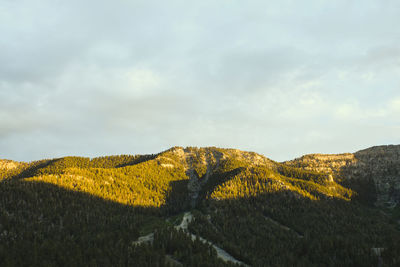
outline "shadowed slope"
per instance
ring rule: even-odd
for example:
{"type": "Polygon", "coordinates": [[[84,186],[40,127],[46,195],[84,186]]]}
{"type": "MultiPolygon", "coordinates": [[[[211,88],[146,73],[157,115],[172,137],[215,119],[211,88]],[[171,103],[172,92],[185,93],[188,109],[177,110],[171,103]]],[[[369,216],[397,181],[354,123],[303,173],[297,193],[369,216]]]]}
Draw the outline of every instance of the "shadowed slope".
{"type": "Polygon", "coordinates": [[[231,266],[217,258],[216,253],[209,245],[198,242],[175,230],[165,214],[162,208],[125,205],[74,189],[68,189],[55,185],[32,179],[9,179],[0,182],[0,266],[168,266],[171,261],[179,262],[187,266],[231,266]],[[150,231],[156,232],[153,244],[134,245],[134,241],[141,235],[150,231]]]}
{"type": "Polygon", "coordinates": [[[384,266],[396,266],[400,261],[398,254],[400,241],[400,234],[394,222],[388,217],[383,217],[379,210],[365,207],[347,200],[341,196],[330,196],[323,193],[317,184],[311,187],[300,190],[295,185],[267,178],[256,171],[252,173],[240,174],[213,189],[199,207],[199,212],[193,213],[196,218],[190,228],[192,232],[212,241],[223,248],[236,258],[254,266],[376,266],[379,259],[370,252],[372,248],[381,247],[385,248],[386,253],[383,257],[384,266]]]}

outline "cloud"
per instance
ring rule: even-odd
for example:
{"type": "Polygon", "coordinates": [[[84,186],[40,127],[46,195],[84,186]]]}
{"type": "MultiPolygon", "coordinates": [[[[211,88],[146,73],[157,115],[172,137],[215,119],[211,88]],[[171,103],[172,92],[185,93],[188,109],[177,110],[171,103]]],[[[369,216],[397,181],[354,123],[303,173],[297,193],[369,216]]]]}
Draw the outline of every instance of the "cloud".
{"type": "Polygon", "coordinates": [[[0,145],[1,157],[28,160],[72,154],[96,155],[126,153],[153,153],[175,145],[212,145],[258,151],[278,161],[309,152],[333,152],[350,151],[385,142],[399,143],[399,45],[400,37],[395,26],[399,24],[398,12],[400,7],[397,1],[378,2],[374,1],[311,1],[306,4],[289,1],[216,2],[212,1],[191,2],[175,1],[71,1],[60,3],[46,0],[26,1],[3,1],[0,5],[0,59],[0,145]]]}

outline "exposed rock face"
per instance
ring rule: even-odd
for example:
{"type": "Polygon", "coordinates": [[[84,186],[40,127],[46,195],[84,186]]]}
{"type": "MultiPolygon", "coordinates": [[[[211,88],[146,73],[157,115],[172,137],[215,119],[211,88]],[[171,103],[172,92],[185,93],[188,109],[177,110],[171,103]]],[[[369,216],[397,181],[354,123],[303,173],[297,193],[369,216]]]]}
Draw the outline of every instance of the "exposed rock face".
{"type": "Polygon", "coordinates": [[[397,146],[384,146],[374,147],[356,152],[354,156],[358,159],[356,166],[350,166],[344,170],[350,177],[361,178],[372,178],[375,182],[378,195],[377,204],[386,204],[390,206],[393,206],[400,203],[400,145],[397,146]]]}
{"type": "MultiPolygon", "coordinates": [[[[220,159],[223,155],[223,153],[214,148],[199,148],[189,147],[185,148],[179,147],[174,147],[162,154],[162,156],[158,158],[164,160],[166,159],[173,162],[178,162],[186,170],[186,174],[189,178],[188,186],[188,190],[190,202],[192,207],[196,207],[197,200],[202,187],[207,181],[212,172],[218,168],[219,163],[220,159]]],[[[166,163],[161,163],[161,166],[166,165],[166,163]]]]}
{"type": "Polygon", "coordinates": [[[229,158],[231,159],[235,159],[246,162],[250,165],[267,165],[271,166],[275,164],[275,162],[262,155],[252,152],[243,151],[236,149],[225,149],[213,147],[185,147],[187,148],[179,147],[174,147],[161,153],[157,158],[158,160],[163,159],[167,159],[171,163],[176,161],[184,165],[185,168],[190,168],[193,166],[213,166],[214,169],[221,159],[221,161],[229,158]]]}
{"type": "Polygon", "coordinates": [[[400,203],[400,145],[391,145],[389,146],[378,146],[359,151],[353,154],[348,153],[344,154],[331,155],[317,154],[306,155],[300,158],[290,161],[284,163],[290,166],[299,167],[308,170],[312,170],[326,173],[332,175],[335,179],[345,181],[365,181],[372,180],[376,187],[377,199],[376,204],[381,205],[394,206],[400,203]]]}
{"type": "Polygon", "coordinates": [[[302,168],[303,169],[312,171],[316,171],[329,174],[336,174],[343,168],[355,164],[357,160],[354,154],[348,153],[344,154],[309,154],[293,160],[285,162],[285,164],[294,167],[302,168]]]}
{"type": "Polygon", "coordinates": [[[190,202],[192,207],[195,207],[202,187],[206,184],[209,178],[219,167],[221,162],[228,160],[238,160],[244,162],[250,166],[255,166],[259,165],[268,166],[274,166],[276,163],[262,155],[252,152],[248,152],[235,149],[224,149],[212,147],[205,147],[201,148],[193,147],[173,147],[157,156],[156,159],[161,166],[166,167],[171,167],[182,166],[185,170],[186,174],[189,178],[188,185],[188,190],[190,202]]]}

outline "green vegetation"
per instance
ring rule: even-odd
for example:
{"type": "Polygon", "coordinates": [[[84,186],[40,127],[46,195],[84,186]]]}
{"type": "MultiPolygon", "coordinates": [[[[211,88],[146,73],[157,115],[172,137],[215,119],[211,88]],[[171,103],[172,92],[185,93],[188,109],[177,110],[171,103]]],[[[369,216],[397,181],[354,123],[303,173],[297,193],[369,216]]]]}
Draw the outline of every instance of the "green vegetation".
{"type": "Polygon", "coordinates": [[[181,266],[234,266],[221,260],[212,246],[197,239],[193,240],[189,234],[175,228],[182,220],[182,212],[191,210],[195,219],[189,225],[189,232],[208,240],[225,250],[235,258],[252,266],[377,266],[379,261],[383,261],[383,266],[400,266],[400,254],[399,209],[387,210],[383,216],[382,211],[368,204],[371,190],[370,184],[351,187],[328,180],[326,175],[288,166],[261,158],[257,154],[214,148],[183,148],[176,147],[156,155],[134,156],[125,155],[95,158],[69,157],[25,163],[4,162],[0,167],[0,266],[181,266]],[[205,178],[207,171],[211,174],[200,189],[197,208],[191,209],[188,188],[188,169],[198,174],[199,181],[205,178]],[[154,242],[135,244],[138,237],[154,232],[154,242]],[[385,248],[380,258],[371,252],[371,248],[385,248]]]}
{"type": "Polygon", "coordinates": [[[280,164],[277,169],[278,173],[279,173],[284,176],[289,177],[306,180],[314,182],[320,184],[324,185],[328,182],[328,178],[326,174],[322,174],[317,172],[303,170],[303,169],[291,167],[280,164]]]}
{"type": "MultiPolygon", "coordinates": [[[[342,195],[336,190],[329,195],[327,189],[317,184],[304,180],[279,177],[270,170],[265,170],[259,168],[245,171],[214,189],[209,195],[208,199],[204,200],[196,217],[196,221],[191,226],[191,231],[210,240],[223,247],[230,253],[243,261],[255,266],[376,266],[378,261],[377,257],[370,252],[372,247],[384,247],[389,251],[398,251],[398,247],[393,240],[400,240],[399,233],[388,219],[384,219],[377,210],[350,202],[346,196],[352,194],[342,187],[342,195]]],[[[399,256],[390,256],[383,262],[399,262],[399,256]]]]}

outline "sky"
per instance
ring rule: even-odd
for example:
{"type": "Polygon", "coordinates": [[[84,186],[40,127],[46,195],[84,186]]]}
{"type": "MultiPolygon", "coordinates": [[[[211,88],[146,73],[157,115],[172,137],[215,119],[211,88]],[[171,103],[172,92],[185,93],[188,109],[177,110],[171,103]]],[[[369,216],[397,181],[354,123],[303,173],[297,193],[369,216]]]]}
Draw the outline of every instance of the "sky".
{"type": "Polygon", "coordinates": [[[0,0],[0,158],[27,161],[73,155],[93,157],[107,155],[157,153],[173,146],[213,146],[259,152],[274,160],[284,161],[310,153],[332,153],[353,152],[373,145],[400,144],[400,0],[270,1],[204,0],[200,1],[72,0],[0,0]]]}

